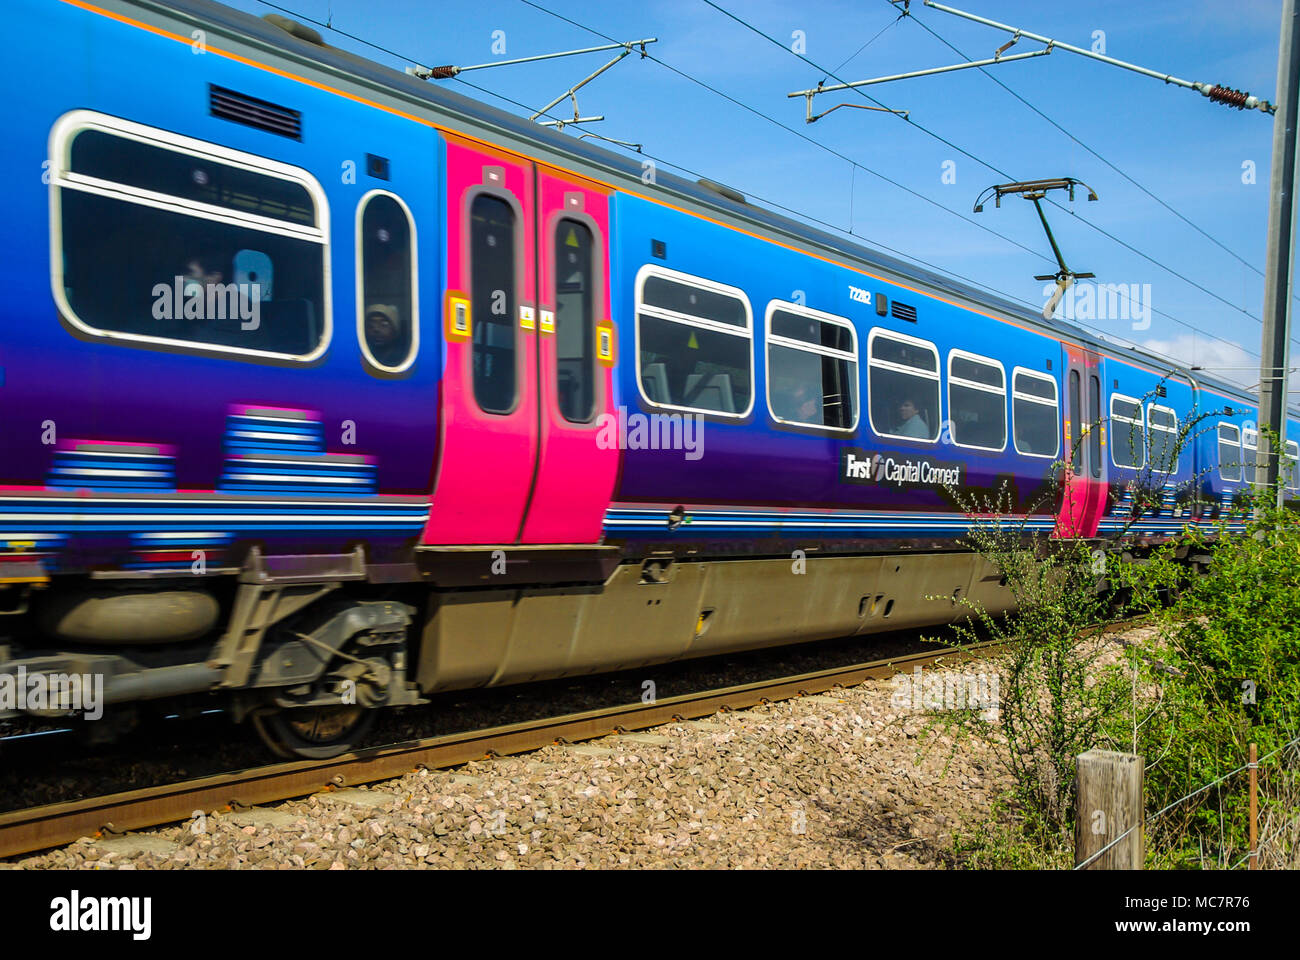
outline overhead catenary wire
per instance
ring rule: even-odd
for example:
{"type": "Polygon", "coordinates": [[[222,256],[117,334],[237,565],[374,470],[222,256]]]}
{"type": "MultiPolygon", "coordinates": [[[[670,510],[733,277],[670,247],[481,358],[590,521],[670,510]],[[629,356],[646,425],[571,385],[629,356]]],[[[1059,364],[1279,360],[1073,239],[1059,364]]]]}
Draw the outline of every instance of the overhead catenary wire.
{"type": "MultiPolygon", "coordinates": [[[[647,53],[645,57],[680,77],[703,88],[755,116],[842,160],[863,170],[925,202],[942,210],[1026,252],[1050,262],[1050,258],[1038,251],[978,221],[968,217],[821,142],[744,102],[689,74],[651,53],[647,53]]],[[[519,0],[524,4],[546,14],[599,37],[606,36],[602,32],[549,9],[531,0],[519,0]]]]}
{"type": "MultiPolygon", "coordinates": [[[[740,107],[857,167],[862,169],[911,194],[1031,254],[1048,259],[1041,253],[974,220],[965,217],[932,199],[828,147],[771,117],[647,53],[646,58],[740,107]]],[[[410,63],[419,63],[416,59],[297,12],[268,0],[258,0],[263,4],[303,21],[326,29],[392,57],[410,63]]],[[[1032,304],[981,283],[897,250],[879,241],[870,241],[900,257],[961,279],[989,292],[1004,296],[1032,307],[1032,304]]],[[[755,199],[803,219],[839,232],[845,232],[860,239],[852,230],[819,219],[748,191],[755,199]]],[[[697,179],[703,175],[665,159],[648,154],[639,145],[587,133],[585,135],[627,146],[657,163],[680,170],[697,179]]],[[[450,79],[524,110],[533,110],[530,106],[456,75],[450,79]]],[[[527,0],[520,0],[531,7],[604,39],[604,34],[527,0]]],[[[556,119],[551,113],[537,114],[556,119]]]]}
{"type": "Polygon", "coordinates": [[[867,41],[863,44],[849,57],[836,66],[834,69],[839,70],[855,59],[885,33],[903,19],[907,15],[904,13],[900,13],[867,41]]]}
{"type": "MultiPolygon", "coordinates": [[[[320,21],[268,0],[257,0],[257,2],[287,14],[297,20],[318,26],[399,60],[418,66],[422,62],[415,58],[343,30],[329,22],[320,21]]],[[[572,120],[559,117],[543,110],[534,112],[533,117],[546,117],[562,126],[572,124],[572,120]]],[[[639,145],[612,139],[588,132],[583,136],[590,136],[639,150],[639,145]]],[[[496,96],[490,91],[464,80],[455,74],[440,79],[452,79],[496,96]]],[[[533,110],[527,105],[509,101],[526,110],[533,110]]]]}
{"type": "MultiPolygon", "coordinates": [[[[1238,109],[1258,109],[1271,115],[1277,111],[1275,105],[1247,93],[1222,85],[1188,80],[1115,58],[1093,50],[1087,50],[1062,41],[1037,34],[1020,27],[1016,27],[938,3],[937,0],[924,0],[925,6],[1012,34],[1011,44],[1022,37],[1054,46],[1059,49],[1159,80],[1166,84],[1197,91],[1214,102],[1238,109]]],[[[906,9],[910,0],[903,0],[906,9]]]]}
{"type": "MultiPolygon", "coordinates": [[[[936,207],[1001,239],[1054,265],[1055,261],[1038,251],[1028,247],[1020,242],[980,223],[904,185],[821,142],[751,106],[664,61],[652,54],[647,54],[647,58],[655,62],[683,78],[704,88],[737,106],[794,135],[816,147],[829,153],[883,180],[936,207]]],[[[1151,312],[1182,326],[1193,332],[1241,350],[1248,356],[1256,356],[1239,344],[1150,306],[1151,312]]],[[[533,0],[519,0],[524,4],[557,19],[567,23],[595,36],[608,39],[607,35],[596,29],[554,11],[533,0]]],[[[1037,312],[1041,310],[1041,306],[1034,306],[1021,298],[1010,295],[982,284],[975,285],[1029,306],[1037,312]]],[[[1090,328],[1112,339],[1117,339],[1134,346],[1139,346],[1124,338],[1090,328]]],[[[892,109],[875,99],[863,94],[875,104],[886,110],[892,109]]],[[[1125,291],[1119,291],[1125,300],[1131,304],[1133,298],[1125,291]]],[[[850,223],[850,229],[846,232],[860,239],[865,239],[853,231],[850,223]]],[[[997,169],[972,156],[972,158],[991,169],[997,169]]],[[[896,252],[876,240],[869,240],[871,242],[896,252]]],[[[914,256],[899,254],[905,258],[918,262],[914,256]]],[[[1068,209],[1057,204],[1053,204],[1064,210],[1068,209]]],[[[708,0],[703,0],[713,6],[717,7],[708,0]]],[[[778,41],[773,41],[786,50],[778,41]]],[[[943,272],[953,273],[945,268],[943,272]]],[[[834,76],[832,72],[828,72],[829,76],[834,76]]],[[[768,40],[773,39],[763,34],[768,40]]],[[[836,231],[844,228],[835,227],[836,231]]],[[[807,58],[800,57],[808,63],[807,58]]],[[[1235,309],[1240,309],[1229,303],[1235,309]]]]}
{"type": "MultiPolygon", "coordinates": [[[[790,127],[774,118],[690,75],[657,57],[652,54],[647,54],[647,58],[652,60],[674,73],[706,89],[753,114],[797,136],[815,146],[893,185],[898,187],[926,202],[967,222],[975,225],[1013,245],[1051,262],[1050,258],[1001,233],[976,222],[924,195],[863,164],[804,134],[800,131],[790,127]]],[[[1239,344],[1220,335],[1215,334],[1156,308],[1150,306],[1151,312],[1171,321],[1195,333],[1240,350],[1249,357],[1256,355],[1239,344]]],[[[973,281],[954,273],[949,269],[936,267],[932,264],[917,259],[914,255],[904,254],[899,252],[877,240],[872,239],[867,241],[874,243],[905,258],[948,273],[968,282],[973,282],[976,286],[1030,307],[1037,312],[1038,308],[1034,304],[981,283],[973,281]]],[[[525,4],[558,19],[599,37],[606,37],[606,35],[595,29],[549,9],[531,0],[520,0],[525,4]]],[[[1080,322],[1080,326],[1090,329],[1108,339],[1136,347],[1142,346],[1128,339],[1111,333],[1088,327],[1080,322]]],[[[772,204],[797,215],[808,219],[815,219],[777,204],[772,204]]],[[[845,232],[860,239],[866,239],[852,230],[851,225],[849,229],[845,232]]],[[[1132,298],[1124,291],[1119,291],[1120,295],[1127,301],[1132,303],[1132,298]]],[[[1053,205],[1074,215],[1068,208],[1062,207],[1058,204],[1053,205]]],[[[882,105],[881,109],[891,112],[899,112],[882,105]]],[[[976,158],[972,157],[992,169],[997,169],[976,158]]],[[[823,225],[833,226],[822,221],[815,221],[823,225]]],[[[874,104],[880,102],[868,97],[874,104]]],[[[1118,242],[1125,243],[1117,238],[1111,237],[1118,242]]],[[[1233,304],[1223,301],[1238,310],[1233,304]]],[[[845,228],[833,227],[833,229],[840,230],[845,228]]],[[[762,200],[767,204],[773,201],[762,200]]],[[[1207,290],[1211,296],[1217,296],[1207,290]]],[[[1085,219],[1085,223],[1093,224],[1085,219]]],[[[1194,286],[1200,286],[1192,282],[1194,286]]],[[[692,173],[695,177],[699,175],[692,173]]]]}
{"type": "MultiPolygon", "coordinates": [[[[1262,270],[1212,235],[1103,155],[1007,84],[992,72],[981,68],[982,73],[1030,110],[1078,145],[1140,191],[1257,275],[1264,277],[1262,270]]],[[[922,20],[911,14],[909,19],[965,60],[970,61],[971,57],[936,31],[922,20]]],[[[910,15],[900,14],[899,19],[910,15]]]]}
{"type": "MultiPolygon", "coordinates": [[[[962,63],[924,69],[903,73],[872,78],[867,80],[827,85],[824,80],[819,82],[817,87],[788,93],[788,98],[805,97],[809,103],[809,113],[811,113],[811,100],[815,96],[847,89],[853,89],[885,83],[955,72],[975,68],[981,68],[1050,55],[1051,48],[1008,55],[1000,55],[981,61],[967,61],[962,63]]],[[[869,106],[872,109],[883,109],[869,106]]],[[[884,112],[897,112],[890,110],[884,112]]]]}
{"type": "MultiPolygon", "coordinates": [[[[1049,262],[1050,258],[1016,240],[965,216],[822,143],[665,62],[651,54],[646,56],[670,71],[815,146],[959,219],[1049,262]]],[[[908,261],[965,282],[972,286],[1026,307],[1037,314],[1042,307],[1017,296],[895,248],[877,239],[866,237],[849,228],[830,223],[747,190],[755,200],[785,212],[796,218],[869,243],[908,261]]],[[[320,21],[268,0],[257,1],[300,20],[323,28],[406,63],[418,64],[420,60],[340,29],[332,24],[320,21]]],[[[684,166],[644,151],[641,145],[588,133],[587,135],[629,148],[659,164],[679,170],[699,180],[703,175],[684,166]]],[[[1241,350],[1248,356],[1255,356],[1238,344],[1150,306],[1151,312],[1202,336],[1241,350]]],[[[524,4],[593,35],[609,40],[607,35],[529,0],[519,0],[524,4]]],[[[457,82],[528,112],[535,108],[459,77],[452,78],[457,82]]],[[[1144,349],[1142,345],[1128,338],[1073,320],[1076,324],[1111,342],[1136,349],[1144,349]]],[[[541,114],[552,119],[560,119],[551,114],[541,114]]]]}
{"type": "MultiPolygon", "coordinates": [[[[1262,278],[1265,274],[1262,270],[1217,239],[1163,199],[1158,196],[1032,103],[991,72],[981,69],[982,73],[1030,110],[1043,119],[1116,173],[1212,243],[1262,278]]],[[[911,14],[911,20],[959,56],[970,61],[969,56],[916,16],[911,14]]],[[[1300,338],[1292,336],[1290,342],[1300,347],[1300,338]]],[[[1300,291],[1294,291],[1291,296],[1300,301],[1300,291]]],[[[909,15],[906,10],[899,15],[899,20],[909,15]]],[[[883,0],[893,8],[892,0],[883,0]]]]}
{"type": "MultiPolygon", "coordinates": [[[[1066,206],[1049,200],[1051,204],[1136,255],[1183,281],[1230,308],[1262,323],[1260,318],[1171,267],[1165,264],[1066,206]]],[[[707,5],[822,73],[841,83],[846,82],[832,71],[828,71],[805,55],[795,51],[767,33],[711,0],[701,0],[707,5]]],[[[911,118],[895,113],[901,119],[932,138],[1010,181],[1019,179],[911,118]]],[[[892,113],[893,109],[866,93],[858,86],[853,90],[864,98],[892,113]]]]}
{"type": "MultiPolygon", "coordinates": [[[[969,277],[964,276],[949,269],[892,247],[881,241],[865,237],[853,231],[793,208],[744,188],[743,194],[764,205],[784,212],[805,222],[866,241],[909,262],[955,278],[990,293],[1035,310],[1034,304],[969,277]]],[[[688,177],[698,180],[705,178],[703,173],[640,149],[638,152],[658,165],[680,171],[688,177]]],[[[503,101],[521,109],[528,109],[527,105],[505,95],[468,81],[460,81],[479,92],[503,101]]]]}
{"type": "MultiPolygon", "coordinates": [[[[954,278],[986,292],[1003,298],[1036,313],[1040,312],[1038,305],[946,267],[929,262],[911,253],[901,251],[883,242],[829,222],[743,188],[745,195],[762,204],[789,214],[807,223],[850,236],[857,240],[869,243],[906,261],[954,278]]],[[[639,149],[638,153],[659,165],[673,169],[697,180],[705,177],[702,173],[665,158],[659,157],[639,149]]],[[[1145,349],[1141,344],[1124,337],[1080,324],[1101,338],[1115,344],[1133,349],[1145,349]]],[[[466,86],[523,110],[531,109],[526,104],[472,82],[461,80],[466,86]]],[[[1236,346],[1232,343],[1200,329],[1184,324],[1197,333],[1236,346]]],[[[1179,319],[1163,315],[1176,322],[1183,323],[1179,319]]],[[[1244,369],[1257,370],[1256,365],[1244,369]]]]}
{"type": "MultiPolygon", "coordinates": [[[[644,56],[681,77],[704,88],[762,119],[849,163],[854,165],[925,202],[958,217],[964,221],[1026,252],[1049,261],[1042,253],[975,220],[967,217],[883,174],[852,159],[772,117],[689,75],[645,51],[644,56]]],[[[258,0],[264,4],[301,20],[324,28],[393,57],[411,63],[419,63],[416,59],[342,30],[330,24],[308,17],[268,0],[258,0]]],[[[520,0],[527,5],[598,37],[609,39],[605,34],[561,15],[528,0],[520,0]]],[[[526,110],[534,108],[458,76],[448,78],[526,110]]],[[[657,162],[676,167],[673,163],[652,156],[635,144],[629,144],[633,149],[657,162]]],[[[802,213],[768,200],[762,200],[797,216],[804,217],[802,213]]],[[[872,241],[904,258],[924,263],[876,241],[872,241]]],[[[572,123],[549,113],[539,111],[534,115],[572,123]]],[[[627,142],[615,140],[595,134],[588,135],[629,147],[627,142]]],[[[845,229],[819,220],[820,225],[839,231],[845,229]]],[[[933,269],[951,273],[933,265],[925,264],[933,269]]],[[[992,288],[982,287],[990,292],[1001,293],[992,288]]],[[[848,233],[854,235],[850,225],[848,233]]],[[[692,173],[697,179],[702,175],[692,173]]]]}

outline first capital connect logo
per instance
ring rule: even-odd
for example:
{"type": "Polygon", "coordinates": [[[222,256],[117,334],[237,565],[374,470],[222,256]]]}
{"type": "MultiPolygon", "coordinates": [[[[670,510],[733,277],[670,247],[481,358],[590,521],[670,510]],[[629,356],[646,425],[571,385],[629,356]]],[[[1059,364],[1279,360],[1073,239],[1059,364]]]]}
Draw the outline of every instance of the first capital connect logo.
{"type": "Polygon", "coordinates": [[[936,486],[960,485],[962,464],[943,464],[925,458],[911,459],[873,453],[857,448],[846,447],[841,449],[841,479],[845,482],[862,484],[885,483],[900,485],[913,484],[936,486]]]}

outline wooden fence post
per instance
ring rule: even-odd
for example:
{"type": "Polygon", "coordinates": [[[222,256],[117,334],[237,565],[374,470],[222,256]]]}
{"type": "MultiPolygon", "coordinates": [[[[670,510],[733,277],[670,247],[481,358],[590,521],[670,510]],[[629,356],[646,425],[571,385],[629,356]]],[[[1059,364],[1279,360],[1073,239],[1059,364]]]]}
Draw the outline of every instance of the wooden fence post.
{"type": "Polygon", "coordinates": [[[1144,862],[1144,813],[1143,790],[1144,761],[1142,757],[1109,751],[1091,750],[1077,757],[1076,789],[1075,865],[1083,864],[1100,851],[1106,850],[1085,869],[1142,869],[1144,862]],[[1131,828],[1122,840],[1104,849],[1131,828]]]}

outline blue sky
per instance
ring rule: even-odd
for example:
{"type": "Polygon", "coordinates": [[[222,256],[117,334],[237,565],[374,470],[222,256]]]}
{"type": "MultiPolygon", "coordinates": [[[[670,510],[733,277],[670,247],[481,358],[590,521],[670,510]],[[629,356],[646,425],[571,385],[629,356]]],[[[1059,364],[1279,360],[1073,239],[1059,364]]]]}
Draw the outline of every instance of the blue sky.
{"type": "MultiPolygon", "coordinates": [[[[1100,203],[1076,199],[1071,213],[1048,207],[1048,215],[1070,268],[1097,273],[1098,282],[1126,284],[1151,309],[1148,328],[1114,316],[1075,321],[1247,384],[1256,384],[1259,347],[1273,118],[1263,113],[1219,107],[1198,94],[1064,52],[994,67],[990,73],[1231,251],[1226,252],[977,70],[877,85],[864,91],[891,107],[908,110],[913,124],[885,114],[844,108],[811,125],[804,124],[804,101],[785,94],[817,85],[823,73],[700,0],[658,0],[621,4],[549,0],[538,5],[618,40],[659,37],[649,52],[672,66],[854,161],[858,167],[651,61],[629,57],[578,93],[582,112],[608,118],[587,128],[608,137],[642,143],[647,153],[819,221],[1041,307],[1044,284],[1031,276],[1055,271],[1049,247],[1030,203],[1017,199],[971,214],[982,189],[1007,179],[1073,176],[1097,189],[1100,203]],[[921,131],[921,126],[989,164],[994,170],[921,131]],[[1085,218],[1139,252],[1132,251],[1077,219],[1085,218]],[[1254,165],[1254,183],[1243,182],[1247,162],[1254,165]],[[981,228],[998,231],[1034,254],[981,228]]],[[[1089,49],[1103,31],[1106,54],[1187,79],[1222,83],[1274,100],[1281,0],[1095,0],[1070,4],[1001,0],[948,0],[950,5],[1089,49]]],[[[399,68],[410,62],[464,65],[594,45],[604,40],[518,0],[441,3],[425,0],[277,0],[278,5],[411,58],[398,59],[326,30],[327,42],[399,68]],[[495,31],[504,31],[505,54],[492,51],[495,31]]],[[[719,6],[789,47],[801,30],[807,58],[849,81],[959,62],[961,58],[922,27],[923,23],[974,60],[989,57],[1008,35],[913,3],[911,17],[892,24],[899,11],[886,0],[716,0],[719,6]]],[[[597,54],[465,73],[464,80],[538,109],[605,61],[597,54]]],[[[517,114],[520,109],[456,81],[439,82],[517,114]]],[[[817,112],[841,102],[869,102],[850,91],[817,97],[817,112]]],[[[259,0],[227,0],[257,15],[278,11],[259,0]]],[[[1012,53],[1041,47],[1023,39],[1012,53]]]]}

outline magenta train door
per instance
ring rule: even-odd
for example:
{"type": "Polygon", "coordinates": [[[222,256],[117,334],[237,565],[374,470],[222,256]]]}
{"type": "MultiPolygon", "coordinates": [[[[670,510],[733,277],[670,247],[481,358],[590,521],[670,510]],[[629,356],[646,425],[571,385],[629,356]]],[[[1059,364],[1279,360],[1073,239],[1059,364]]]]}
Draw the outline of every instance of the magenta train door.
{"type": "Polygon", "coordinates": [[[537,477],[521,537],[524,543],[591,544],[601,539],[605,513],[611,498],[620,462],[615,430],[601,427],[617,419],[613,390],[613,371],[617,347],[611,320],[608,284],[609,193],[597,185],[548,168],[538,166],[538,250],[540,300],[537,333],[540,362],[540,427],[537,477]]]}
{"type": "Polygon", "coordinates": [[[447,136],[447,275],[443,311],[444,367],[439,399],[439,461],[435,476],[430,517],[423,538],[426,544],[592,543],[598,541],[617,469],[618,449],[601,450],[597,442],[599,415],[610,410],[614,343],[608,320],[607,265],[608,202],[604,193],[565,182],[517,156],[447,136]],[[571,252],[559,270],[556,249],[571,252]],[[585,328],[575,333],[571,319],[585,328]]]}
{"type": "Polygon", "coordinates": [[[1106,505],[1108,471],[1105,458],[1106,424],[1102,404],[1102,364],[1099,354],[1064,343],[1065,364],[1064,447],[1063,456],[1066,462],[1061,510],[1055,532],[1058,537],[1093,537],[1106,505]]]}

